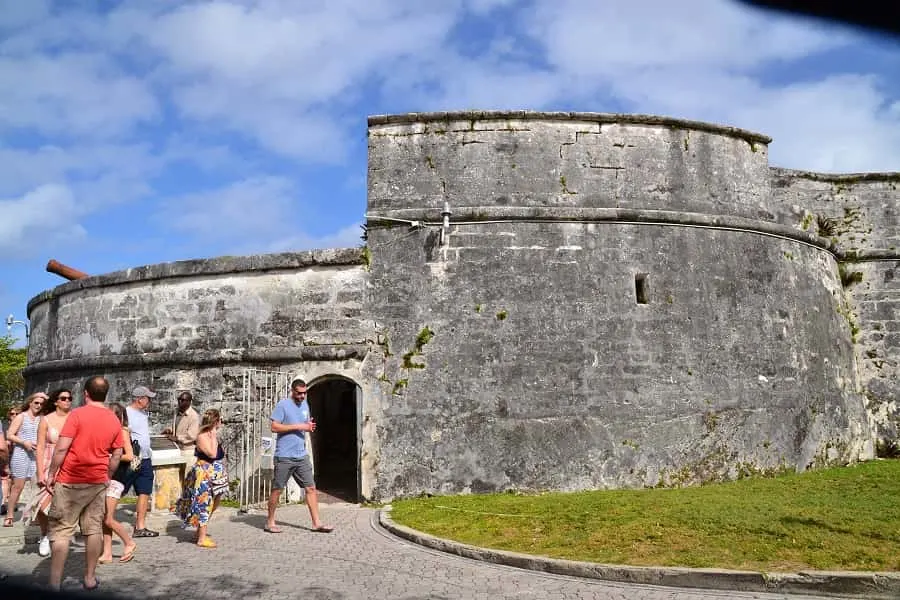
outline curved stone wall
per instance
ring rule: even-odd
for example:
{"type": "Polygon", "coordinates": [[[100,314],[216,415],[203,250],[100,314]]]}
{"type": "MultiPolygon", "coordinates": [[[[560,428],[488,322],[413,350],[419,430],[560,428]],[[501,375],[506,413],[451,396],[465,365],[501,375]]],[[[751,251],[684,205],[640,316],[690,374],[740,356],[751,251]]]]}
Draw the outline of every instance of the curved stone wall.
{"type": "Polygon", "coordinates": [[[735,216],[773,220],[768,202],[768,175],[767,144],[770,138],[738,129],[650,116],[593,114],[505,112],[501,113],[443,113],[370,118],[369,138],[369,212],[379,213],[386,210],[441,208],[445,199],[451,199],[454,210],[470,207],[520,207],[635,209],[735,216]]]}
{"type": "MultiPolygon", "coordinates": [[[[289,370],[304,374],[324,371],[360,380],[359,369],[375,332],[363,312],[366,267],[361,248],[175,262],[142,267],[65,283],[34,298],[27,306],[32,327],[26,375],[29,389],[47,390],[64,384],[77,390],[87,377],[100,373],[111,380],[110,399],[128,404],[132,387],[139,384],[151,386],[159,395],[151,407],[151,420],[156,431],[171,424],[177,391],[192,389],[198,408],[218,407],[229,422],[239,409],[243,371],[247,367],[289,370]]],[[[239,423],[231,422],[230,434],[239,435],[239,423]]]]}
{"type": "Polygon", "coordinates": [[[837,247],[850,307],[848,318],[851,322],[861,388],[867,399],[867,405],[879,442],[896,441],[900,435],[900,387],[897,382],[900,375],[900,209],[900,173],[869,173],[837,175],[772,168],[772,200],[792,209],[794,227],[829,238],[837,247]]]}
{"type": "Polygon", "coordinates": [[[862,397],[858,392],[850,321],[831,241],[792,225],[771,197],[765,137],[737,130],[665,119],[595,114],[466,113],[371,118],[369,142],[369,246],[372,256],[369,310],[380,328],[382,360],[368,362],[369,377],[381,380],[379,487],[391,495],[529,488],[575,489],[684,483],[853,460],[871,455],[871,436],[862,397]],[[453,217],[441,240],[441,210],[446,202],[453,217]]]}
{"type": "Polygon", "coordinates": [[[29,349],[29,376],[72,367],[145,366],[149,364],[251,362],[274,363],[295,361],[323,346],[366,342],[368,330],[362,312],[365,261],[359,248],[245,257],[228,257],[154,265],[73,281],[37,296],[27,306],[33,334],[29,349]]]}

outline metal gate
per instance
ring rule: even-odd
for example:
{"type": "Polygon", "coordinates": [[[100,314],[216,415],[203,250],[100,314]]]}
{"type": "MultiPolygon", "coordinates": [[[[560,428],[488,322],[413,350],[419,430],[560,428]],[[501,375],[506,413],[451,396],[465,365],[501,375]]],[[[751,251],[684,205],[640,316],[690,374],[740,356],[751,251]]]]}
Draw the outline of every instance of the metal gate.
{"type": "MultiPolygon", "coordinates": [[[[267,502],[271,489],[275,436],[270,429],[270,417],[277,402],[281,399],[289,396],[292,373],[283,371],[246,368],[243,375],[242,408],[243,427],[241,437],[240,481],[238,487],[238,498],[242,510],[263,505],[267,502]]],[[[282,493],[281,502],[287,501],[287,495],[282,493]]]]}

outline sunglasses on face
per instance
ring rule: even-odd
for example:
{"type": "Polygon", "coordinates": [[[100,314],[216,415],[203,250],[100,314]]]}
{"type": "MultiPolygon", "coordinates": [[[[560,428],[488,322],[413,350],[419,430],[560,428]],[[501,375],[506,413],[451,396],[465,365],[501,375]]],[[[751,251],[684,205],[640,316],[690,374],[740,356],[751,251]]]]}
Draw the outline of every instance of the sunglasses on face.
{"type": "Polygon", "coordinates": [[[57,401],[72,401],[72,397],[70,396],[59,396],[57,399],[57,401]]]}

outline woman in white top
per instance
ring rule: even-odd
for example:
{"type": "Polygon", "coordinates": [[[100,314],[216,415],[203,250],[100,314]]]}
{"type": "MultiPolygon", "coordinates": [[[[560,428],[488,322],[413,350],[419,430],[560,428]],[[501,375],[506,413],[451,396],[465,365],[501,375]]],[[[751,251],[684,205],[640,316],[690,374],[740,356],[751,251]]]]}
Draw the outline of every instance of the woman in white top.
{"type": "MultiPolygon", "coordinates": [[[[63,388],[55,390],[51,393],[42,410],[40,422],[38,427],[36,457],[37,461],[37,474],[40,486],[45,487],[49,478],[49,471],[57,441],[71,410],[73,401],[73,395],[71,389],[63,388]]],[[[42,510],[45,506],[38,506],[34,516],[38,521],[42,535],[39,545],[39,556],[46,556],[50,555],[50,543],[47,536],[49,524],[46,513],[42,510]]],[[[49,498],[45,503],[49,505],[49,498]]]]}

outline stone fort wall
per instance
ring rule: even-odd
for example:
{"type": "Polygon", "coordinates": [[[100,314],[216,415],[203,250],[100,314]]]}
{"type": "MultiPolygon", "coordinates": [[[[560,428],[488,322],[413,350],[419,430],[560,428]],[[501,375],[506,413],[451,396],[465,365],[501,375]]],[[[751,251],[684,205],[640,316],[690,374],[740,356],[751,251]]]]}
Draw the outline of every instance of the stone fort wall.
{"type": "Polygon", "coordinates": [[[49,390],[62,385],[78,390],[89,376],[103,374],[111,381],[109,400],[129,404],[131,389],[141,383],[158,392],[149,414],[155,434],[173,423],[176,396],[180,390],[192,390],[197,410],[220,408],[226,423],[224,443],[230,448],[230,472],[237,473],[241,432],[244,371],[247,367],[292,372],[312,379],[330,374],[360,381],[359,368],[374,337],[373,326],[363,313],[366,264],[359,248],[177,262],[142,267],[65,283],[32,299],[28,308],[32,329],[26,373],[28,389],[49,390]]]}
{"type": "MultiPolygon", "coordinates": [[[[769,168],[766,136],[710,124],[636,115],[468,112],[370,117],[366,248],[192,261],[152,266],[67,283],[32,300],[28,387],[40,390],[102,372],[111,376],[114,398],[122,401],[137,380],[166,393],[188,388],[228,409],[235,406],[242,368],[255,365],[289,370],[309,379],[336,374],[359,383],[362,401],[359,416],[361,491],[364,498],[381,499],[423,493],[459,493],[511,489],[579,489],[682,484],[871,458],[874,440],[894,428],[895,327],[893,294],[896,175],[827,176],[769,168]]],[[[156,417],[159,423],[171,422],[169,402],[156,417]]]]}
{"type": "Polygon", "coordinates": [[[384,410],[381,485],[392,493],[491,491],[507,488],[562,489],[668,485],[851,461],[872,455],[872,427],[860,386],[851,302],[841,282],[840,242],[807,227],[808,197],[789,201],[774,189],[767,156],[768,137],[731,128],[653,117],[602,114],[454,113],[373,117],[369,129],[369,246],[372,256],[370,310],[394,346],[383,367],[369,374],[383,380],[384,410]],[[450,226],[441,234],[445,202],[451,213],[450,226]]]}
{"type": "Polygon", "coordinates": [[[836,255],[842,260],[841,273],[848,303],[845,315],[850,325],[857,367],[857,387],[866,395],[866,403],[878,441],[895,440],[900,436],[900,391],[897,384],[900,343],[900,208],[900,173],[873,173],[833,175],[773,168],[771,172],[772,201],[791,210],[788,222],[803,230],[815,232],[834,244],[836,255]]]}

